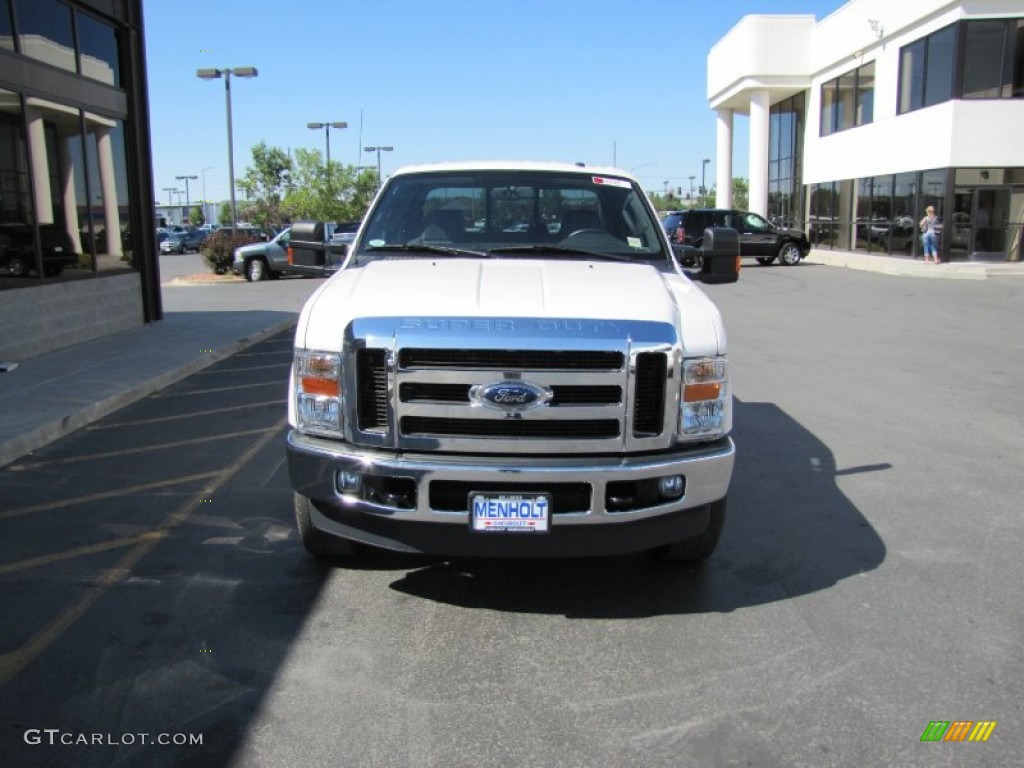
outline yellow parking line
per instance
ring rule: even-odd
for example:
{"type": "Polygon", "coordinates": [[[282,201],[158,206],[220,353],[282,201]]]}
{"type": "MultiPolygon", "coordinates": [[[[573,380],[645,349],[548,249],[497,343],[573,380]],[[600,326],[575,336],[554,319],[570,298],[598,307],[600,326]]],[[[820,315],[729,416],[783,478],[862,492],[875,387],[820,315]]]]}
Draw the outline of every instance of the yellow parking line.
{"type": "Polygon", "coordinates": [[[216,440],[227,440],[233,437],[247,437],[254,434],[261,434],[263,429],[244,429],[239,432],[225,432],[221,434],[209,434],[202,437],[190,437],[186,440],[175,440],[171,442],[159,442],[153,445],[142,445],[121,451],[107,451],[101,454],[89,454],[85,456],[72,456],[65,459],[56,459],[46,462],[33,462],[29,464],[19,464],[13,469],[22,470],[58,466],[62,464],[76,464],[97,459],[113,459],[119,456],[131,456],[165,450],[186,445],[194,445],[205,442],[212,442],[216,440]]]}
{"type": "Polygon", "coordinates": [[[213,480],[168,516],[162,525],[124,554],[116,564],[102,574],[98,580],[67,608],[24,645],[17,650],[0,655],[0,687],[4,686],[32,661],[42,653],[113,586],[130,574],[132,568],[161,541],[187,518],[202,503],[239,472],[244,465],[275,438],[285,423],[283,419],[269,429],[265,430],[263,436],[252,444],[213,480]]]}
{"type": "Polygon", "coordinates": [[[68,550],[18,561],[0,566],[0,575],[22,571],[50,564],[111,550],[135,545],[150,538],[159,537],[153,530],[139,535],[106,542],[78,547],[68,550]]]}
{"type": "Polygon", "coordinates": [[[143,484],[72,498],[63,498],[57,501],[47,502],[14,509],[0,513],[0,519],[15,517],[42,511],[46,511],[104,500],[128,495],[209,478],[217,475],[218,471],[213,471],[178,477],[173,479],[143,484]]]}
{"type": "Polygon", "coordinates": [[[284,398],[279,399],[202,411],[196,411],[183,414],[130,421],[114,422],[103,422],[91,425],[87,428],[91,431],[131,426],[139,426],[213,415],[260,407],[283,404],[288,401],[284,398]]]}

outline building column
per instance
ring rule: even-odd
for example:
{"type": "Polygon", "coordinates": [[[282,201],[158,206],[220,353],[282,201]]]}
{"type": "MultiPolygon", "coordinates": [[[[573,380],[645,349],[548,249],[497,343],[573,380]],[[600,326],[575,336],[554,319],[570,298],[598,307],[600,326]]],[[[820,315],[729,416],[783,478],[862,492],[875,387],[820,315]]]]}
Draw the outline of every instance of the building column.
{"type": "Polygon", "coordinates": [[[732,208],[732,175],[733,159],[732,152],[733,110],[724,108],[716,110],[717,119],[716,124],[716,198],[715,207],[720,208],[732,208]]]}
{"type": "Polygon", "coordinates": [[[29,160],[32,176],[34,192],[34,205],[39,224],[53,224],[54,220],[48,161],[47,156],[43,115],[39,110],[30,106],[26,106],[26,114],[28,125],[28,138],[29,160]]]}
{"type": "Polygon", "coordinates": [[[767,217],[767,201],[768,183],[770,112],[769,95],[767,89],[759,89],[752,92],[750,98],[749,163],[749,210],[767,217]]]}
{"type": "Polygon", "coordinates": [[[106,233],[107,254],[118,257],[122,256],[121,235],[119,213],[119,204],[116,187],[112,146],[110,129],[105,127],[98,127],[95,129],[106,233]]]}
{"type": "Polygon", "coordinates": [[[77,141],[81,147],[81,138],[79,134],[59,136],[63,151],[59,151],[60,173],[66,230],[72,241],[75,253],[82,253],[77,195],[75,183],[75,169],[72,160],[72,143],[77,141]]]}

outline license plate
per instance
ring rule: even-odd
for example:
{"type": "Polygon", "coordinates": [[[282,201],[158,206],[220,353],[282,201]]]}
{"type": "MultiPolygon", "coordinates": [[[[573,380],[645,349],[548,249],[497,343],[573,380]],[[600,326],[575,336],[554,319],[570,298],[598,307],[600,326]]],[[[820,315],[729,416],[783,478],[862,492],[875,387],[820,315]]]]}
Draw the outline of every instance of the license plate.
{"type": "Polygon", "coordinates": [[[58,253],[63,252],[63,247],[61,246],[54,246],[53,250],[58,253]]]}
{"type": "Polygon", "coordinates": [[[511,494],[471,493],[469,498],[471,529],[476,532],[497,533],[545,533],[549,531],[550,517],[550,497],[545,494],[511,494]]]}

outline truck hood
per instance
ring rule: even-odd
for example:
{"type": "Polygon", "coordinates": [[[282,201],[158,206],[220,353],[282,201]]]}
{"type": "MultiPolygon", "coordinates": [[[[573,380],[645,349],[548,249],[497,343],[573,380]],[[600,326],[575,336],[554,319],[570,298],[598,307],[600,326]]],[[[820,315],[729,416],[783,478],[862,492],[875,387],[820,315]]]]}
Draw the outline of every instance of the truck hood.
{"type": "Polygon", "coordinates": [[[578,260],[504,259],[469,259],[443,257],[435,259],[401,259],[376,261],[362,267],[346,269],[333,276],[310,300],[302,313],[296,339],[297,345],[312,349],[339,350],[343,331],[353,319],[379,317],[535,318],[624,320],[660,322],[679,328],[681,315],[703,341],[697,346],[714,348],[713,355],[723,343],[717,311],[708,298],[684,276],[662,273],[650,265],[578,260]]]}

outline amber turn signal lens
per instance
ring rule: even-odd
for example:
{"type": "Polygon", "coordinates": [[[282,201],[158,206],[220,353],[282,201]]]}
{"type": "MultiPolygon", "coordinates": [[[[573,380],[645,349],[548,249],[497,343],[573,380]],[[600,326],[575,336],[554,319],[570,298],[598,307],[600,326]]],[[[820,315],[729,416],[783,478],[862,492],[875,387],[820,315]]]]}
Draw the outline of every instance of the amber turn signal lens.
{"type": "Polygon", "coordinates": [[[704,382],[706,383],[687,384],[684,388],[684,401],[691,402],[714,400],[718,398],[721,390],[722,382],[704,382]]]}
{"type": "Polygon", "coordinates": [[[303,393],[335,397],[339,396],[340,391],[339,382],[335,379],[327,379],[308,377],[302,377],[300,380],[303,393]]]}

